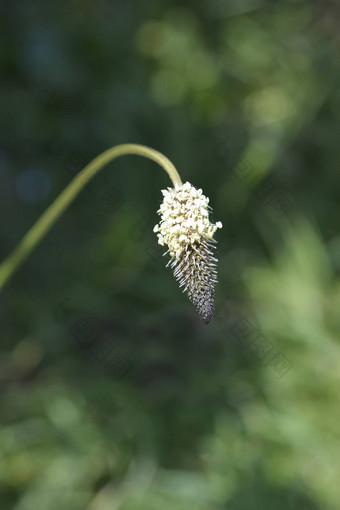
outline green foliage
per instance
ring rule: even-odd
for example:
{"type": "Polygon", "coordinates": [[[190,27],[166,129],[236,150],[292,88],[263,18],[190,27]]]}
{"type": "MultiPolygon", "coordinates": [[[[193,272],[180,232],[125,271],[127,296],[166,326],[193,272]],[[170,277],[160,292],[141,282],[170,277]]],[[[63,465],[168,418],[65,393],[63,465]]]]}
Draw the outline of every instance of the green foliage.
{"type": "Polygon", "coordinates": [[[84,510],[165,510],[280,509],[337,510],[339,503],[339,356],[340,258],[338,172],[340,159],[337,111],[339,103],[338,18],[336,2],[280,1],[156,1],[44,2],[9,2],[1,6],[1,58],[3,73],[0,100],[3,133],[0,150],[1,261],[74,175],[90,160],[104,150],[119,143],[141,143],[162,151],[174,162],[183,179],[203,189],[224,229],[217,234],[219,256],[216,317],[208,327],[201,324],[185,295],[180,293],[152,230],[162,196],[159,190],[171,184],[167,176],[150,162],[131,156],[112,163],[81,195],[1,293],[0,434],[0,508],[7,510],[84,510]]]}

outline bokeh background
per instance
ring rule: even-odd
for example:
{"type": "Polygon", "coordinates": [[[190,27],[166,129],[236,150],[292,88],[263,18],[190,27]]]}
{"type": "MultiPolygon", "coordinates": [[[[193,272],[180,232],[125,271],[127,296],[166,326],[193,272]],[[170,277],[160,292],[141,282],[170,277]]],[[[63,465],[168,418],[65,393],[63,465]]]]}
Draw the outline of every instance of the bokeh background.
{"type": "Polygon", "coordinates": [[[153,234],[162,189],[171,184],[166,174],[152,162],[132,155],[113,162],[87,187],[0,294],[1,361],[0,366],[0,509],[29,510],[174,510],[338,509],[340,504],[339,371],[340,292],[339,95],[340,6],[336,1],[194,0],[2,1],[0,5],[1,117],[0,169],[1,259],[5,258],[44,210],[80,169],[100,152],[116,144],[130,142],[146,144],[163,152],[175,163],[184,181],[188,180],[210,197],[214,221],[221,220],[224,228],[218,232],[219,282],[216,291],[216,317],[209,326],[201,325],[187,297],[180,292],[153,234]]]}

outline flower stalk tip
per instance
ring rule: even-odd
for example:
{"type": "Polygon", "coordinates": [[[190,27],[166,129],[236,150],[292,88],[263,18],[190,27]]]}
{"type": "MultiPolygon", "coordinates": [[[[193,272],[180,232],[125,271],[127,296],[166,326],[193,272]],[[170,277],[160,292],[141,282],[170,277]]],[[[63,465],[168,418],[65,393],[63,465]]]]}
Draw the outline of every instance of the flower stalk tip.
{"type": "Polygon", "coordinates": [[[157,213],[161,216],[161,222],[154,227],[154,231],[157,235],[159,244],[169,248],[165,253],[170,255],[169,263],[172,269],[175,277],[179,282],[180,287],[184,287],[183,292],[187,292],[189,298],[193,303],[204,323],[209,323],[214,313],[214,287],[217,282],[217,273],[216,269],[217,259],[213,255],[213,251],[216,247],[216,242],[213,237],[217,229],[222,228],[222,222],[210,223],[209,216],[211,209],[209,202],[209,198],[204,195],[201,189],[197,189],[188,182],[183,185],[177,185],[162,191],[163,201],[157,213]]]}

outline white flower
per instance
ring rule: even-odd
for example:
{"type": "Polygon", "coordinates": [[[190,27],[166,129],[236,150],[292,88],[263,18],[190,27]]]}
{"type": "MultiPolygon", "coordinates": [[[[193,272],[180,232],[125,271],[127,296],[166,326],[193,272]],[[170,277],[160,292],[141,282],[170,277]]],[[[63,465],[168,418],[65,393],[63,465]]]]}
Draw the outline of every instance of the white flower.
{"type": "Polygon", "coordinates": [[[158,233],[158,243],[163,246],[166,244],[171,258],[171,265],[174,270],[174,275],[180,282],[180,286],[185,285],[184,290],[188,291],[189,297],[194,303],[200,315],[205,322],[209,322],[213,314],[214,306],[214,285],[216,281],[216,265],[217,259],[212,256],[212,250],[215,242],[213,237],[217,229],[222,228],[222,224],[219,220],[215,225],[209,221],[209,198],[204,195],[201,189],[197,189],[188,182],[183,185],[161,191],[164,197],[158,213],[161,217],[160,223],[155,226],[153,230],[158,233]]]}
{"type": "Polygon", "coordinates": [[[162,190],[164,199],[158,211],[161,216],[161,222],[154,227],[154,232],[160,232],[159,240],[159,244],[163,245],[166,237],[169,250],[172,257],[178,257],[191,245],[195,244],[198,240],[212,239],[217,229],[222,228],[222,223],[218,222],[215,224],[209,222],[209,199],[203,193],[201,189],[197,189],[187,181],[183,186],[162,190]]]}

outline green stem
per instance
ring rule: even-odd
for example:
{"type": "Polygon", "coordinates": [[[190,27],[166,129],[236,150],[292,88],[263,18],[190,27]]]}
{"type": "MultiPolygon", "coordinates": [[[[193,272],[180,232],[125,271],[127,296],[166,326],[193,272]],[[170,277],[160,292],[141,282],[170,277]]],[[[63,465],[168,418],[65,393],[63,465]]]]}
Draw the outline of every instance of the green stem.
{"type": "Polygon", "coordinates": [[[70,183],[47,209],[31,228],[27,233],[19,244],[0,266],[0,290],[42,239],[44,236],[85,186],[103,167],[115,158],[125,155],[133,154],[146,157],[158,163],[168,174],[174,185],[182,186],[182,182],[176,169],[169,159],[154,149],[145,146],[134,144],[124,144],[113,147],[102,153],[87,165],[70,183]]]}

